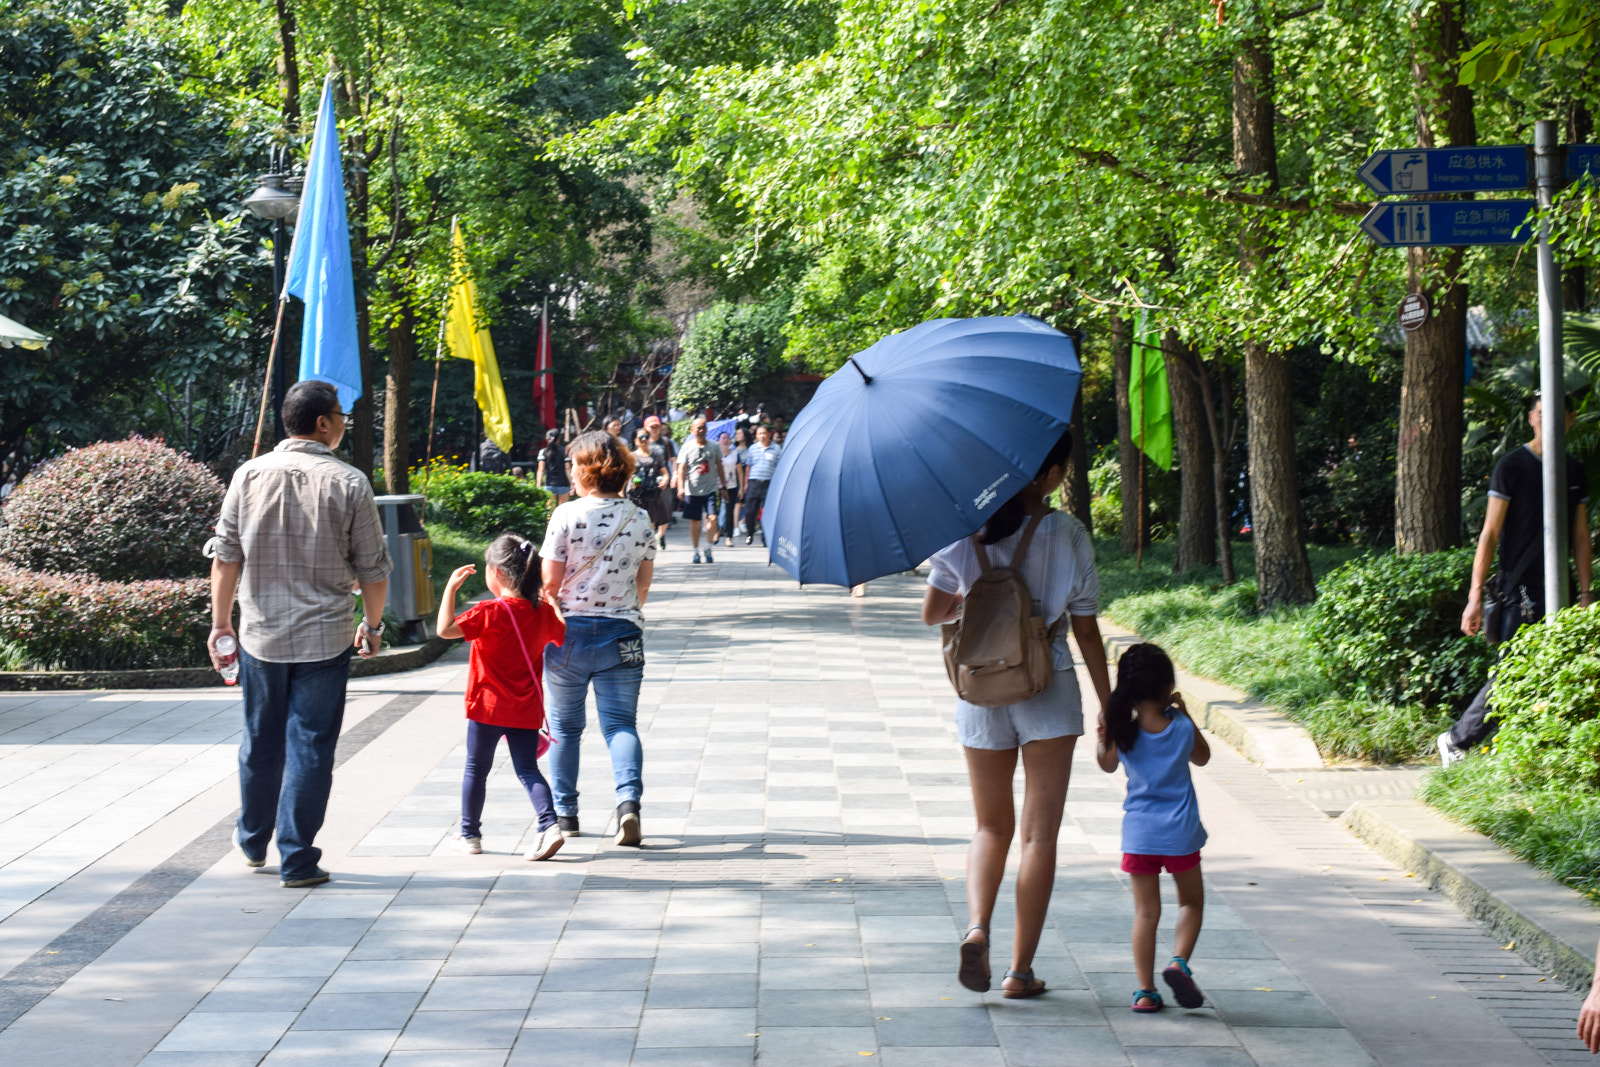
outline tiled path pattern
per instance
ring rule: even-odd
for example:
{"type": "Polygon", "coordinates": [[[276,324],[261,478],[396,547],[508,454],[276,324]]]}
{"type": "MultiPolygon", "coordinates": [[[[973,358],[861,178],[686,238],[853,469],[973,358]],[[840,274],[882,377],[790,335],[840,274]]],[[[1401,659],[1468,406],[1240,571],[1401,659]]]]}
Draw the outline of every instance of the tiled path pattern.
{"type": "MultiPolygon", "coordinates": [[[[532,814],[507,764],[491,780],[482,857],[450,851],[460,776],[462,653],[422,673],[355,683],[347,738],[373,723],[340,772],[323,842],[337,882],[312,891],[286,891],[226,856],[0,1032],[0,1062],[19,1065],[490,1064],[900,1065],[1527,1064],[1589,1060],[1569,1037],[1579,1000],[1482,935],[1448,903],[1365,849],[1313,806],[1223,746],[1197,780],[1208,829],[1206,919],[1195,966],[1208,1006],[1141,1017],[1129,1013],[1128,892],[1117,867],[1122,779],[1101,774],[1082,745],[1071,786],[1052,916],[1035,969],[1053,991],[1034,1002],[973,995],[954,982],[954,944],[965,924],[962,863],[972,815],[937,644],[916,618],[916,579],[875,582],[864,600],[833,590],[800,590],[742,549],[711,566],[691,567],[671,551],[658,572],[641,717],[646,749],[645,850],[618,850],[600,835],[609,814],[609,772],[598,736],[584,739],[583,836],[545,864],[520,861],[532,814]]],[[[75,922],[92,942],[98,907],[232,811],[236,696],[213,692],[0,697],[0,926],[0,974],[34,959],[75,922]]],[[[1003,971],[1010,917],[1003,894],[992,963],[1003,971]]]]}

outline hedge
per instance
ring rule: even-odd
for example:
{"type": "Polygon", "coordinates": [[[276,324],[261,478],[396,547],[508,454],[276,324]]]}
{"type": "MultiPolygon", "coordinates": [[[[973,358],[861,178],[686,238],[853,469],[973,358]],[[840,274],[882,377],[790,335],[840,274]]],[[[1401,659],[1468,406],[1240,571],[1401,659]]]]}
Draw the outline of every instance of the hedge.
{"type": "Polygon", "coordinates": [[[204,645],[210,628],[209,582],[204,578],[111,582],[85,576],[41,574],[0,564],[0,666],[14,670],[108,670],[205,666],[210,662],[204,645]]]}

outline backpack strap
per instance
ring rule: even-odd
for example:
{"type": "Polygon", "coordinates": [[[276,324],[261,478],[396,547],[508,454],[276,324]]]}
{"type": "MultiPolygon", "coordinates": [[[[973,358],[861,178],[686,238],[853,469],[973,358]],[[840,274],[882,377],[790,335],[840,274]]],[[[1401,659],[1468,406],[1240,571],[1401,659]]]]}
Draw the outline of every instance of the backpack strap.
{"type": "Polygon", "coordinates": [[[1029,522],[1014,554],[1010,564],[1011,568],[1020,570],[1021,561],[1030,545],[1034,535],[1044,516],[1052,510],[1047,508],[1045,512],[1035,515],[1029,522]]]}

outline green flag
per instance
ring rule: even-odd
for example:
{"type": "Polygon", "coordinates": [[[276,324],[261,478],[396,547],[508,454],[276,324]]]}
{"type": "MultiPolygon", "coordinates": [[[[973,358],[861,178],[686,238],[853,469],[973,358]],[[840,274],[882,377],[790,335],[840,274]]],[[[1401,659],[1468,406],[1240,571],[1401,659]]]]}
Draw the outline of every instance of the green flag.
{"type": "Polygon", "coordinates": [[[1160,331],[1148,328],[1142,313],[1133,341],[1129,385],[1132,436],[1135,445],[1163,470],[1170,470],[1173,462],[1173,433],[1170,396],[1165,365],[1160,344],[1160,331]]]}

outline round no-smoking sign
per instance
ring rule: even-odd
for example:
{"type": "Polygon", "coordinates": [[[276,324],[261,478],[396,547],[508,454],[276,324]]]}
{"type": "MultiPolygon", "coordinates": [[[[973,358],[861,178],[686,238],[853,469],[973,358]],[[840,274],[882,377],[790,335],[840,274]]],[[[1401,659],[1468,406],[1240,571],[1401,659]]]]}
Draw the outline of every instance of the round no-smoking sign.
{"type": "Polygon", "coordinates": [[[1398,323],[1405,331],[1415,331],[1428,321],[1429,307],[1426,297],[1420,293],[1412,293],[1405,296],[1399,304],[1398,315],[1398,323]]]}

